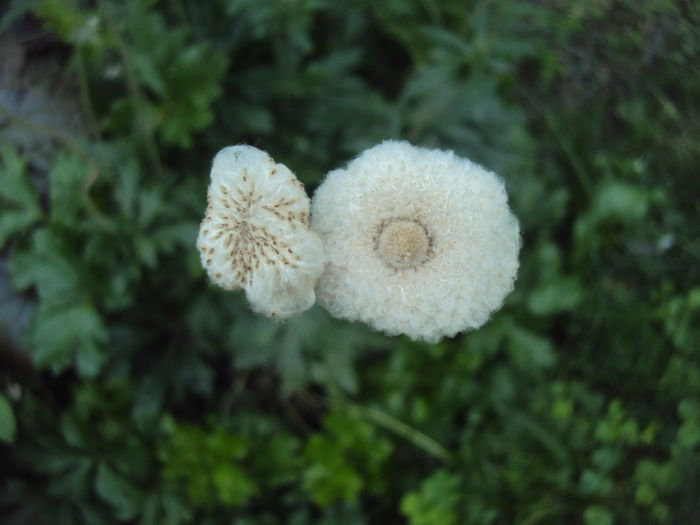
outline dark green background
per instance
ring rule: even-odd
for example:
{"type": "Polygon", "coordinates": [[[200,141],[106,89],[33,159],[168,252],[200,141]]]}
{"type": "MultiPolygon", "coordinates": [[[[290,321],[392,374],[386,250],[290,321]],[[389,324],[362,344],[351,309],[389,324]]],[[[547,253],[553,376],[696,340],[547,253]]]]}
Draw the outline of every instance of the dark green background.
{"type": "Polygon", "coordinates": [[[290,0],[19,0],[4,8],[0,41],[0,323],[0,520],[4,524],[211,524],[268,525],[404,523],[415,525],[700,523],[700,8],[691,0],[370,1],[290,0]],[[284,324],[252,316],[241,294],[223,292],[208,284],[193,244],[203,211],[211,157],[223,146],[244,142],[259,147],[290,167],[312,192],[326,171],[342,165],[363,149],[390,137],[455,151],[502,175],[524,235],[516,292],[484,328],[432,346],[376,334],[362,326],[334,320],[318,307],[284,324]]]}

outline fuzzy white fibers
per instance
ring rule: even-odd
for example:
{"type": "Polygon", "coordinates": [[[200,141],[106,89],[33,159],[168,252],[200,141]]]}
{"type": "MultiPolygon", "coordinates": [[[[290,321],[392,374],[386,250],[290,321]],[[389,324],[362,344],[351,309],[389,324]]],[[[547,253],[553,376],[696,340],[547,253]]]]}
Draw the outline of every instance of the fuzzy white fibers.
{"type": "Polygon", "coordinates": [[[277,163],[265,152],[251,146],[240,145],[223,148],[214,158],[207,198],[208,206],[201,224],[197,241],[202,263],[212,281],[227,290],[244,289],[248,299],[255,311],[269,317],[285,318],[305,311],[315,303],[314,286],[325,265],[325,256],[319,237],[311,230],[309,217],[310,201],[303,186],[286,166],[277,163]]]}
{"type": "Polygon", "coordinates": [[[412,338],[432,342],[484,324],[512,289],[519,264],[520,235],[518,221],[509,209],[504,184],[497,175],[452,152],[415,147],[406,142],[388,141],[363,152],[345,168],[331,171],[315,193],[312,204],[312,225],[323,241],[329,262],[317,285],[318,300],[336,317],[362,321],[389,335],[405,334],[412,338]]]}

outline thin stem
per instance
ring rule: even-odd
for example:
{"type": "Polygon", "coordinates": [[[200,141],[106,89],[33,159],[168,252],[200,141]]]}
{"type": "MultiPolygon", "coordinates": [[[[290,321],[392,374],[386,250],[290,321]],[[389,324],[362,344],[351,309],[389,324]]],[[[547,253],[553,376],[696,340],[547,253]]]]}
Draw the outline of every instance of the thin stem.
{"type": "Polygon", "coordinates": [[[173,0],[172,3],[175,13],[178,19],[179,24],[187,27],[191,29],[190,17],[188,15],[185,5],[182,0],[173,0]]]}
{"type": "Polygon", "coordinates": [[[82,48],[77,46],[75,53],[75,61],[80,91],[81,102],[87,117],[88,125],[91,134],[93,138],[100,139],[100,129],[92,101],[92,98],[86,71],[82,48]]]}
{"type": "Polygon", "coordinates": [[[335,402],[346,407],[350,411],[362,416],[372,421],[378,425],[404,438],[433,456],[445,463],[452,463],[452,454],[444,447],[436,441],[425,434],[388,414],[382,411],[370,407],[366,407],[345,399],[336,399],[335,402]]]}
{"type": "Polygon", "coordinates": [[[316,397],[307,392],[302,391],[298,393],[311,405],[318,405],[322,403],[329,405],[335,404],[405,439],[436,458],[447,464],[451,463],[453,458],[450,452],[436,441],[425,434],[388,414],[380,410],[363,406],[339,394],[333,398],[316,397]]]}
{"type": "MultiPolygon", "coordinates": [[[[140,111],[145,105],[145,97],[138,82],[131,59],[127,45],[121,34],[122,33],[109,12],[109,9],[102,9],[110,32],[114,40],[124,68],[127,89],[133,105],[136,110],[136,117],[134,120],[135,131],[142,136],[149,162],[156,175],[160,177],[163,173],[162,166],[154,136],[152,126],[144,121],[142,115],[146,115],[145,111],[140,111]]],[[[101,2],[101,7],[105,7],[104,2],[101,2]]]]}
{"type": "Polygon", "coordinates": [[[0,115],[4,116],[11,124],[34,134],[46,136],[54,140],[68,150],[76,154],[88,164],[90,171],[83,183],[81,189],[82,198],[88,212],[95,221],[103,228],[109,230],[114,230],[114,225],[101,213],[90,195],[90,190],[93,184],[99,179],[100,173],[100,167],[98,162],[77,140],[70,136],[55,128],[36,124],[17,115],[0,103],[0,115]]]}
{"type": "Polygon", "coordinates": [[[234,381],[232,386],[222,395],[220,406],[222,416],[226,417],[231,413],[234,403],[246,386],[250,376],[250,372],[246,371],[237,376],[234,381]]]}
{"type": "Polygon", "coordinates": [[[524,89],[518,90],[541,116],[563,152],[572,167],[580,185],[587,195],[591,195],[592,191],[589,178],[588,173],[583,163],[568,140],[564,140],[566,135],[561,129],[551,114],[543,109],[524,89]]]}

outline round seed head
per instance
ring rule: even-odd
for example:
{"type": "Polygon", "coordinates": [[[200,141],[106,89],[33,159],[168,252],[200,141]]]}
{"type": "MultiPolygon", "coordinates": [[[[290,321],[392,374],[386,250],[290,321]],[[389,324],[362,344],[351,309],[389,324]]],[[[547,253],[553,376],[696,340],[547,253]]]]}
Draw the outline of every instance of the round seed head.
{"type": "Polygon", "coordinates": [[[329,261],[317,285],[319,300],[334,316],[351,320],[360,320],[390,335],[405,334],[414,339],[433,341],[481,326],[500,305],[513,287],[519,263],[520,236],[518,222],[509,209],[503,182],[493,173],[451,152],[414,147],[405,142],[388,141],[365,151],[345,168],[330,172],[315,194],[312,205],[314,230],[321,236],[329,261]]]}

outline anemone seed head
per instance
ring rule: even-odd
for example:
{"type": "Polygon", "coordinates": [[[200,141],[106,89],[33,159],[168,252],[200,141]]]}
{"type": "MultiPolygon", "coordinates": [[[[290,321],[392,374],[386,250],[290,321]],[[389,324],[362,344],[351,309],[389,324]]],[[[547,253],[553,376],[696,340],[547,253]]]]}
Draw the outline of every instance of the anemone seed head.
{"type": "Polygon", "coordinates": [[[506,295],[512,290],[519,263],[520,236],[518,222],[509,209],[503,182],[493,173],[451,152],[414,147],[406,142],[388,141],[363,152],[343,169],[331,171],[315,193],[312,205],[313,228],[322,238],[329,262],[317,285],[318,300],[336,317],[362,321],[390,335],[405,334],[412,338],[434,342],[462,331],[479,327],[500,307],[506,295]]]}
{"type": "Polygon", "coordinates": [[[315,303],[314,285],[324,266],[325,257],[319,237],[310,229],[310,201],[302,185],[285,165],[277,163],[265,152],[251,146],[239,145],[224,148],[214,158],[207,198],[208,204],[199,232],[197,244],[202,264],[212,281],[227,290],[244,289],[250,303],[257,312],[270,317],[284,318],[304,311],[315,303]]]}

